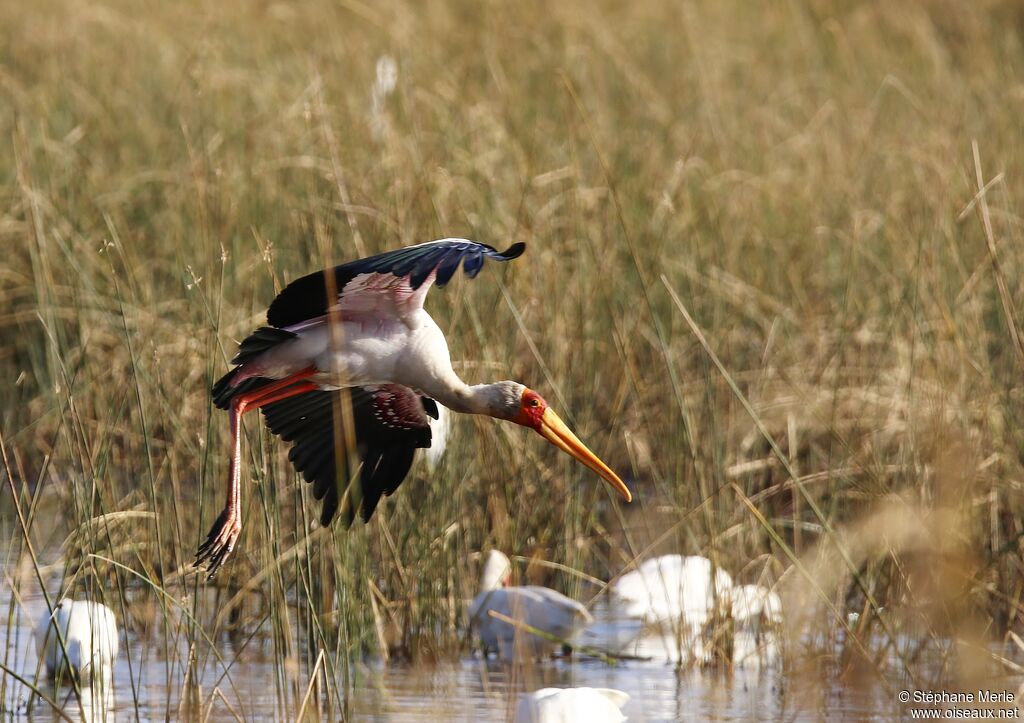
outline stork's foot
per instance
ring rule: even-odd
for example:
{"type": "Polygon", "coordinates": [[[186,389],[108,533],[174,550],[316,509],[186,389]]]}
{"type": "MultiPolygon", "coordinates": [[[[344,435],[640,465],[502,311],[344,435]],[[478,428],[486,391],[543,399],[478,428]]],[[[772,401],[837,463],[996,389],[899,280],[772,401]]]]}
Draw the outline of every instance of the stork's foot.
{"type": "Polygon", "coordinates": [[[208,580],[212,579],[221,566],[232,552],[241,531],[241,523],[240,516],[230,507],[224,509],[212,527],[205,542],[200,546],[197,552],[193,567],[200,567],[207,562],[208,580]]]}

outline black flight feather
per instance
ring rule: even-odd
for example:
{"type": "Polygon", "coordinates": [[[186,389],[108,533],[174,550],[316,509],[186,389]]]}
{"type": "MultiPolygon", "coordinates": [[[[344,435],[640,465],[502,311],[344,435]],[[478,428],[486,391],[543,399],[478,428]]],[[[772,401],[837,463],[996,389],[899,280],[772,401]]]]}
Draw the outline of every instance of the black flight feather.
{"type": "Polygon", "coordinates": [[[316,272],[292,281],[273,301],[267,313],[268,324],[272,327],[282,328],[325,315],[329,308],[325,274],[334,274],[334,293],[343,294],[345,285],[361,274],[390,273],[399,277],[410,275],[410,286],[417,290],[437,269],[436,284],[442,287],[451,279],[461,263],[467,276],[474,278],[483,267],[485,258],[506,261],[519,257],[525,250],[525,243],[515,243],[502,253],[485,244],[462,239],[444,239],[388,252],[340,265],[328,270],[316,272]]]}
{"type": "MultiPolygon", "coordinates": [[[[399,487],[411,468],[416,448],[430,447],[431,433],[427,416],[437,417],[437,402],[417,395],[408,388],[393,386],[383,388],[386,392],[399,395],[406,394],[413,398],[409,403],[420,405],[422,419],[403,417],[401,426],[392,426],[378,418],[375,408],[375,388],[349,388],[355,429],[357,462],[362,464],[358,477],[360,487],[351,494],[356,509],[349,509],[347,523],[351,524],[357,511],[364,521],[369,521],[382,496],[390,495],[399,487]]],[[[314,497],[322,501],[321,523],[327,526],[339,508],[339,491],[345,489],[349,467],[345,449],[340,450],[342,457],[340,465],[335,450],[335,402],[341,391],[310,391],[262,407],[267,426],[275,434],[292,443],[289,460],[304,479],[312,484],[314,497]]]]}

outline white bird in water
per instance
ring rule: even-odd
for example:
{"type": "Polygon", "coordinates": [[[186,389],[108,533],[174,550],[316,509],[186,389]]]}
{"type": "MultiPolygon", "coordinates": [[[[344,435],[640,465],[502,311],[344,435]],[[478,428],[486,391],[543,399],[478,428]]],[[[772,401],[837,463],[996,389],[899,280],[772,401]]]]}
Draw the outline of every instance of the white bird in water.
{"type": "Polygon", "coordinates": [[[95,675],[109,676],[119,651],[119,639],[116,619],[112,611],[104,605],[90,601],[75,601],[65,598],[56,604],[52,613],[44,611],[34,631],[38,653],[50,676],[54,677],[62,670],[68,671],[83,682],[95,675]],[[64,641],[63,650],[58,635],[58,629],[64,641]]]}
{"type": "Polygon", "coordinates": [[[630,696],[624,692],[613,689],[582,687],[578,688],[544,688],[531,693],[522,694],[519,699],[515,714],[515,723],[618,723],[627,720],[620,709],[629,701],[630,696]]]}
{"type": "Polygon", "coordinates": [[[640,618],[650,623],[678,623],[696,632],[706,623],[717,605],[724,609],[732,589],[732,577],[720,567],[716,570],[709,559],[698,556],[682,556],[676,554],[647,559],[635,570],[623,575],[612,584],[611,593],[613,605],[629,617],[640,618]]]}
{"type": "Polygon", "coordinates": [[[490,550],[486,556],[481,577],[480,592],[470,605],[469,614],[484,648],[496,651],[504,660],[516,657],[535,657],[554,650],[555,644],[490,615],[489,611],[496,612],[564,640],[571,640],[580,629],[594,620],[584,605],[552,589],[540,586],[510,586],[511,564],[507,556],[496,550],[490,550]]]}
{"type": "Polygon", "coordinates": [[[774,592],[759,585],[741,585],[733,588],[730,594],[731,613],[738,626],[756,633],[760,631],[762,625],[776,626],[782,623],[782,603],[780,597],[774,592]]]}
{"type": "Polygon", "coordinates": [[[578,439],[538,393],[515,381],[468,385],[454,372],[444,334],[423,307],[429,288],[447,284],[460,267],[471,278],[482,269],[485,259],[508,262],[524,253],[525,245],[519,242],[503,252],[466,239],[443,239],[373,256],[293,280],[275,299],[267,311],[267,324],[243,339],[230,371],[212,387],[213,403],[229,412],[232,445],[225,507],[197,552],[196,566],[206,563],[211,577],[230,555],[241,531],[241,416],[261,407],[269,430],[293,444],[288,459],[313,487],[314,497],[323,501],[320,524],[329,525],[338,509],[350,524],[358,513],[368,522],[382,495],[392,495],[410,470],[416,449],[432,446],[431,417],[438,418],[440,405],[454,412],[489,416],[531,428],[556,447],[576,458],[608,483],[627,503],[632,497],[624,482],[578,439]],[[358,479],[345,487],[352,471],[358,479]]]}
{"type": "Polygon", "coordinates": [[[730,595],[731,614],[735,624],[732,651],[732,659],[735,666],[757,668],[775,662],[779,656],[777,631],[782,622],[782,603],[780,598],[775,592],[758,585],[742,585],[733,588],[730,595]]]}

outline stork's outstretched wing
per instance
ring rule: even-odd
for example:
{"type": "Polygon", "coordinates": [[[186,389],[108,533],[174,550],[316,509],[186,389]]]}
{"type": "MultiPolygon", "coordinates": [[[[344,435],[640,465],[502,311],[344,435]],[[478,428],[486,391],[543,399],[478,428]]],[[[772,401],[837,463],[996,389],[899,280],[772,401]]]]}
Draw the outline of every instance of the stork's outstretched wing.
{"type": "Polygon", "coordinates": [[[310,274],[291,282],[273,301],[267,312],[267,320],[271,327],[286,328],[324,316],[333,307],[349,318],[363,314],[379,317],[398,316],[422,307],[424,297],[432,284],[443,286],[450,280],[461,264],[467,276],[474,278],[483,266],[486,257],[503,262],[516,258],[525,251],[525,243],[516,243],[502,253],[488,245],[464,239],[441,239],[346,263],[327,270],[310,274]],[[328,304],[328,279],[332,276],[336,300],[328,304]]]}
{"type": "Polygon", "coordinates": [[[344,443],[336,441],[335,426],[343,416],[341,409],[343,391],[311,391],[262,407],[268,428],[284,440],[293,442],[288,459],[313,487],[314,498],[322,501],[321,525],[328,525],[341,504],[346,523],[351,524],[358,509],[364,521],[369,520],[382,495],[391,495],[409,473],[416,449],[431,447],[431,434],[428,416],[438,418],[438,408],[435,402],[399,385],[349,388],[356,439],[356,452],[362,464],[359,473],[359,489],[352,490],[348,501],[341,498],[348,480],[348,464],[338,464],[340,451],[342,462],[346,461],[344,443]]]}

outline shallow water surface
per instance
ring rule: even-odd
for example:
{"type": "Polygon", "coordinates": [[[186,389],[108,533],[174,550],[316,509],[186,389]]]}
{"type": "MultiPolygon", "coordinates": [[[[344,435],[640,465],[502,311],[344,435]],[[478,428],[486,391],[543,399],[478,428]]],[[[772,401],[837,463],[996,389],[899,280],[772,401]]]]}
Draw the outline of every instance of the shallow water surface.
{"type": "MultiPolygon", "coordinates": [[[[590,686],[621,689],[631,696],[623,711],[630,721],[723,721],[903,720],[906,712],[871,674],[838,680],[828,659],[795,671],[780,663],[777,641],[770,637],[736,634],[733,667],[677,667],[681,645],[670,635],[657,635],[634,620],[614,616],[603,603],[593,608],[595,620],[580,637],[580,644],[633,657],[611,664],[583,655],[509,664],[472,655],[447,663],[411,665],[370,659],[352,664],[350,707],[354,719],[377,721],[511,721],[518,694],[544,687],[590,686]]],[[[200,713],[183,713],[182,698],[190,649],[180,627],[170,626],[166,635],[161,626],[145,637],[121,629],[121,651],[112,674],[112,696],[83,692],[84,716],[70,686],[55,689],[40,679],[39,686],[74,720],[172,720],[185,717],[211,721],[258,720],[295,720],[298,704],[282,704],[281,689],[292,685],[291,700],[301,701],[308,686],[309,672],[294,661],[278,662],[262,629],[249,640],[232,642],[226,634],[217,638],[217,654],[196,653],[200,713]]],[[[36,680],[38,666],[32,627],[46,609],[42,595],[13,597],[7,587],[0,589],[0,604],[12,614],[0,621],[0,659],[5,667],[30,681],[36,680]]],[[[1,709],[5,720],[60,720],[45,701],[30,702],[30,690],[6,675],[1,709]]],[[[1019,677],[992,679],[993,688],[1019,690],[1023,679],[1019,677]]],[[[885,683],[897,690],[909,684],[892,678],[885,683]]],[[[316,706],[317,695],[310,695],[308,710],[316,706]]],[[[326,712],[321,719],[329,719],[337,713],[326,712]]]]}
{"type": "MultiPolygon", "coordinates": [[[[715,720],[815,720],[830,714],[845,720],[895,720],[897,711],[870,690],[851,693],[838,686],[817,691],[812,705],[786,694],[793,684],[774,661],[749,663],[731,670],[675,670],[672,640],[643,635],[634,621],[617,620],[598,607],[596,622],[583,636],[586,643],[651,659],[622,661],[614,665],[583,656],[510,665],[491,659],[468,657],[452,663],[413,666],[369,660],[353,666],[352,712],[357,720],[402,721],[509,721],[518,693],[545,687],[588,686],[618,688],[632,696],[624,711],[631,721],[715,720]]],[[[91,705],[94,719],[145,720],[177,717],[188,651],[184,642],[159,644],[122,632],[122,649],[113,673],[114,696],[107,706],[91,705]]],[[[295,711],[283,711],[277,695],[280,667],[263,646],[250,644],[238,651],[226,639],[217,645],[222,661],[234,661],[227,667],[211,658],[200,664],[204,720],[293,719],[295,711]]],[[[16,603],[13,629],[0,622],[0,640],[6,641],[5,665],[31,681],[36,673],[36,656],[31,627],[46,606],[41,597],[16,603]]],[[[27,720],[27,688],[9,681],[4,700],[7,719],[27,720]]],[[[66,687],[49,691],[72,718],[80,718],[74,694],[66,687]]],[[[32,720],[59,719],[46,704],[37,700],[31,707],[32,720]]],[[[0,604],[10,605],[9,595],[0,593],[0,604]]]]}

